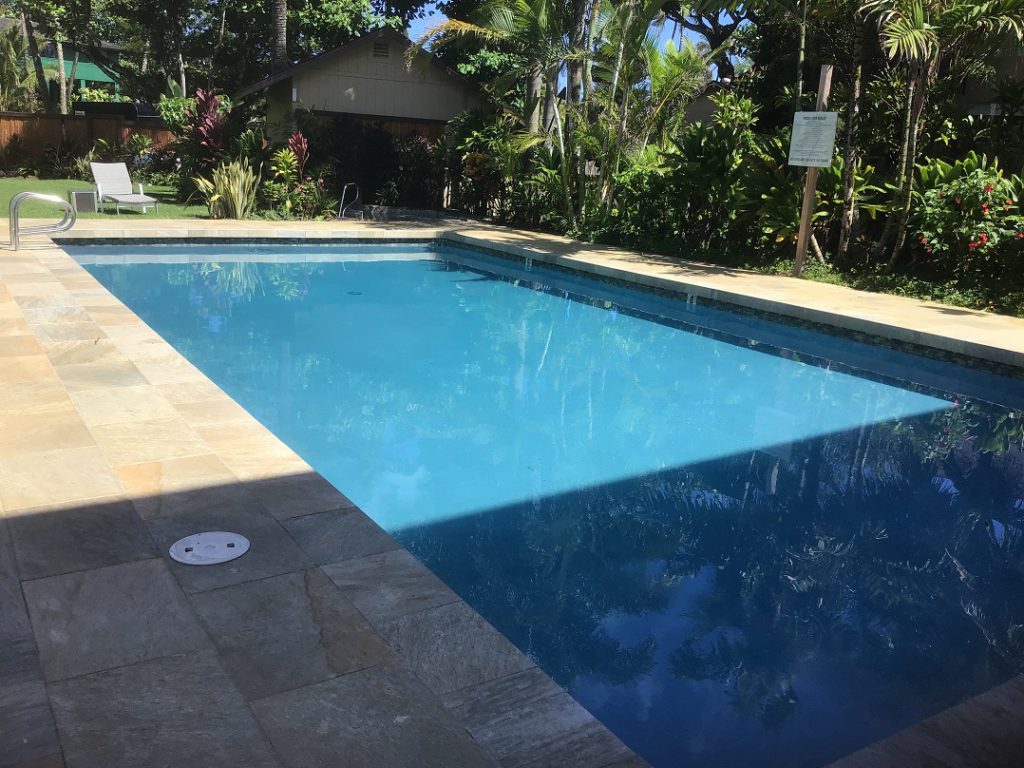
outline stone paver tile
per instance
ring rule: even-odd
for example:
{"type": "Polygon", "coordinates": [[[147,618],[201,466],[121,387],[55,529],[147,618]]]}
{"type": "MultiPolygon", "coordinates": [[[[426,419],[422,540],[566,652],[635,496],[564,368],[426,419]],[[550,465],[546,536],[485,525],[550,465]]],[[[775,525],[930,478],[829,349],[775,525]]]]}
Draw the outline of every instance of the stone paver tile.
{"type": "Polygon", "coordinates": [[[0,338],[11,336],[21,336],[31,333],[30,328],[22,316],[13,314],[5,316],[0,314],[0,338]]]}
{"type": "Polygon", "coordinates": [[[46,690],[41,680],[11,684],[6,684],[0,679],[0,766],[18,768],[25,766],[45,766],[60,749],[52,714],[46,690]]]}
{"type": "Polygon", "coordinates": [[[80,306],[68,305],[22,308],[23,315],[30,324],[43,324],[73,322],[90,322],[91,319],[86,311],[80,306]]]}
{"type": "Polygon", "coordinates": [[[398,549],[401,545],[356,507],[313,514],[287,520],[282,523],[302,549],[316,563],[325,564],[348,559],[358,558],[398,549]]]}
{"type": "Polygon", "coordinates": [[[355,508],[352,502],[319,474],[310,470],[265,477],[256,483],[262,502],[272,514],[280,520],[286,520],[296,517],[331,510],[355,508]]]}
{"type": "Polygon", "coordinates": [[[176,655],[59,682],[50,686],[51,698],[68,765],[77,768],[276,768],[279,764],[246,704],[210,652],[176,655]]]}
{"type": "Polygon", "coordinates": [[[111,387],[124,387],[147,384],[146,381],[138,369],[127,359],[118,360],[113,359],[100,362],[62,365],[55,368],[60,378],[69,391],[111,387]]]}
{"type": "Polygon", "coordinates": [[[138,324],[142,322],[131,310],[122,305],[92,305],[86,304],[84,308],[95,322],[102,326],[119,325],[131,325],[138,324]]]}
{"type": "Polygon", "coordinates": [[[199,427],[208,426],[240,421],[247,421],[252,418],[246,410],[229,398],[223,397],[218,399],[189,403],[180,403],[175,406],[177,410],[189,424],[199,427]]]}
{"type": "Polygon", "coordinates": [[[439,703],[407,670],[391,665],[372,668],[256,701],[252,707],[286,768],[319,768],[342,764],[347,768],[480,768],[496,765],[459,724],[446,713],[439,703]]]}
{"type": "Polygon", "coordinates": [[[49,361],[43,354],[33,356],[22,356],[5,359],[0,368],[0,384],[32,383],[45,381],[54,377],[54,370],[49,361]]]}
{"type": "Polygon", "coordinates": [[[195,618],[190,606],[162,560],[148,560],[24,582],[24,591],[39,650],[44,677],[52,681],[131,664],[157,657],[192,651],[208,646],[208,640],[195,618]]]}
{"type": "Polygon", "coordinates": [[[144,518],[151,519],[173,515],[185,509],[218,504],[227,499],[252,496],[213,453],[167,460],[141,463],[116,467],[115,471],[122,485],[144,518]]]}
{"type": "Polygon", "coordinates": [[[6,513],[21,509],[65,502],[116,495],[122,490],[104,455],[95,447],[84,447],[18,456],[0,461],[0,505],[6,513]]]}
{"type": "Polygon", "coordinates": [[[224,665],[240,691],[249,698],[260,698],[324,680],[381,663],[390,657],[390,649],[376,631],[342,595],[335,585],[317,568],[288,574],[191,596],[191,600],[217,647],[224,665]]]}
{"type": "Polygon", "coordinates": [[[52,411],[62,411],[73,405],[65,389],[55,376],[39,382],[25,382],[10,384],[0,384],[0,415],[15,414],[41,414],[52,411]]]}
{"type": "Polygon", "coordinates": [[[39,342],[34,335],[28,334],[16,335],[0,336],[0,358],[27,356],[30,355],[38,355],[43,353],[43,349],[39,342]]]}
{"type": "Polygon", "coordinates": [[[107,423],[90,427],[96,442],[114,466],[164,460],[209,453],[209,448],[180,417],[107,423]]]}
{"type": "Polygon", "coordinates": [[[177,357],[167,361],[151,362],[139,361],[138,368],[148,382],[157,385],[203,381],[206,377],[196,368],[183,358],[177,357]]]}
{"type": "Polygon", "coordinates": [[[463,723],[478,742],[505,768],[541,767],[560,768],[601,768],[619,760],[636,759],[631,751],[566,692],[539,669],[533,668],[519,673],[459,690],[443,697],[445,705],[458,721],[463,723]]]}
{"type": "Polygon", "coordinates": [[[441,694],[498,678],[533,667],[532,661],[465,603],[458,602],[379,622],[377,628],[396,652],[417,674],[432,691],[441,694]]]}
{"type": "Polygon", "coordinates": [[[90,363],[122,363],[127,359],[110,339],[84,340],[46,342],[43,346],[47,355],[54,366],[60,366],[90,363]]]}
{"type": "Polygon", "coordinates": [[[254,480],[302,471],[309,468],[287,446],[260,424],[254,423],[235,422],[230,424],[198,427],[197,431],[211,448],[217,453],[228,468],[240,478],[254,480]]]}
{"type": "Polygon", "coordinates": [[[62,449],[77,448],[95,445],[92,436],[74,407],[69,402],[61,408],[54,408],[42,413],[9,413],[0,415],[0,461],[29,454],[62,449]]]}
{"type": "Polygon", "coordinates": [[[105,338],[105,334],[100,326],[93,322],[60,322],[56,323],[47,323],[31,324],[32,331],[40,341],[49,342],[81,340],[96,340],[105,338]]]}
{"type": "Polygon", "coordinates": [[[324,571],[374,625],[378,626],[386,620],[430,608],[457,602],[458,596],[406,550],[398,550],[337,562],[322,566],[324,571]]]}
{"type": "Polygon", "coordinates": [[[195,567],[168,561],[171,569],[184,590],[190,594],[306,569],[311,564],[285,530],[259,504],[254,497],[245,495],[226,496],[219,492],[206,497],[200,492],[189,496],[189,505],[156,519],[148,519],[148,525],[162,552],[166,552],[175,541],[193,533],[221,530],[234,532],[249,538],[251,549],[239,559],[214,566],[195,567]]]}
{"type": "MultiPolygon", "coordinates": [[[[55,307],[60,306],[78,306],[76,300],[69,294],[58,289],[43,295],[17,295],[12,291],[15,301],[23,312],[31,309],[55,307]]],[[[5,282],[8,278],[4,277],[5,282]]]]}
{"type": "Polygon", "coordinates": [[[134,422],[177,417],[177,412],[157,388],[151,385],[129,386],[73,391],[71,396],[84,422],[91,426],[97,426],[125,422],[134,422]]]}
{"type": "Polygon", "coordinates": [[[159,553],[148,531],[131,502],[121,497],[77,502],[9,513],[8,520],[22,579],[32,579],[158,557],[159,553]]]}
{"type": "Polygon", "coordinates": [[[160,389],[168,400],[173,404],[180,404],[201,402],[207,400],[219,399],[224,396],[222,391],[212,382],[207,380],[159,385],[160,389]]]}

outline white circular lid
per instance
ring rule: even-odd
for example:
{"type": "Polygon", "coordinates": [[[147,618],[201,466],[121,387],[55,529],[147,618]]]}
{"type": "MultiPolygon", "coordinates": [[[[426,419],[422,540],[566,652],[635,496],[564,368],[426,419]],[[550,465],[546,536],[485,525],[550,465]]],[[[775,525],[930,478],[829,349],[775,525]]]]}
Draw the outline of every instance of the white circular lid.
{"type": "Polygon", "coordinates": [[[170,547],[169,554],[174,561],[189,565],[212,565],[231,561],[245,554],[250,549],[250,542],[246,537],[239,534],[222,531],[211,531],[190,535],[176,542],[170,547]]]}

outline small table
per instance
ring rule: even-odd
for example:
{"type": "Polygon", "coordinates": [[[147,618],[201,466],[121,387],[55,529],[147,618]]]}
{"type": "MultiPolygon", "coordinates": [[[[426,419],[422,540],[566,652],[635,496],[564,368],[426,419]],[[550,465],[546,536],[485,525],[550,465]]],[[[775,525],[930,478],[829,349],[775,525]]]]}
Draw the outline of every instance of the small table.
{"type": "Polygon", "coordinates": [[[95,190],[87,190],[77,189],[68,191],[68,199],[76,213],[93,212],[97,212],[97,203],[95,190]]]}

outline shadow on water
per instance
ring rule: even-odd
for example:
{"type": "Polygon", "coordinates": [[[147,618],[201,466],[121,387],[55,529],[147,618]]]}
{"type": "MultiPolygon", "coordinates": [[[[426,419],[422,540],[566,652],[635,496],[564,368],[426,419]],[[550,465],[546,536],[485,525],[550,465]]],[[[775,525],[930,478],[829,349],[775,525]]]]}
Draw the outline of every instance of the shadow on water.
{"type": "Polygon", "coordinates": [[[880,424],[649,475],[397,532],[398,538],[471,604],[655,765],[675,765],[685,755],[703,765],[821,765],[1009,678],[1024,667],[1024,463],[1017,424],[971,405],[942,413],[880,424]]]}

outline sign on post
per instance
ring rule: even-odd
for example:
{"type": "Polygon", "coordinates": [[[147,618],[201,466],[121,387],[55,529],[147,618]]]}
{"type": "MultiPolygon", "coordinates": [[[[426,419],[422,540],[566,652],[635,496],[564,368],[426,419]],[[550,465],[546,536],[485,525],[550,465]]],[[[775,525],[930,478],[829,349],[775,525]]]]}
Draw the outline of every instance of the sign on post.
{"type": "Polygon", "coordinates": [[[788,163],[793,166],[814,167],[828,167],[832,165],[837,127],[838,112],[797,112],[794,117],[792,139],[788,163]]]}

